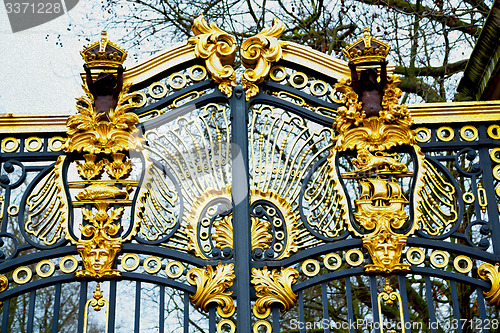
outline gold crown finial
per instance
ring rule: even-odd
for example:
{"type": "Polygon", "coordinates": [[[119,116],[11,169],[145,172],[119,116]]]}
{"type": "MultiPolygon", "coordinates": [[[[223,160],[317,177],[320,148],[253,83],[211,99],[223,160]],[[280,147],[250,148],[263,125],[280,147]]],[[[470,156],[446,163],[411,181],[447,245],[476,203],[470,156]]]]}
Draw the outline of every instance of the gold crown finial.
{"type": "Polygon", "coordinates": [[[368,62],[381,62],[385,61],[390,49],[390,45],[379,40],[371,36],[368,28],[365,27],[363,30],[363,35],[354,42],[345,48],[344,47],[343,53],[349,61],[351,61],[356,64],[368,62]]]}
{"type": "Polygon", "coordinates": [[[127,56],[127,51],[111,42],[107,39],[107,35],[106,31],[102,31],[100,41],[94,43],[84,48],[80,53],[84,60],[88,65],[89,67],[94,68],[98,67],[103,68],[114,68],[118,67],[123,64],[127,56]]]}

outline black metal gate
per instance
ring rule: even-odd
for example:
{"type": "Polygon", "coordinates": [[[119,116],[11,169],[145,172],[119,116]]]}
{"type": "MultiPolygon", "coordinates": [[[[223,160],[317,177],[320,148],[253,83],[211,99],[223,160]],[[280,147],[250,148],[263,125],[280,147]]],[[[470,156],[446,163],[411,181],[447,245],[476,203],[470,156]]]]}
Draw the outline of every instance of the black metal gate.
{"type": "MultiPolygon", "coordinates": [[[[500,218],[500,110],[496,103],[455,103],[413,106],[398,106],[397,79],[388,73],[379,117],[364,117],[347,64],[302,46],[278,40],[284,26],[279,21],[241,44],[240,57],[245,68],[239,85],[232,65],[236,54],[235,39],[200,18],[194,24],[195,36],[185,44],[163,52],[123,73],[123,88],[119,67],[127,53],[104,38],[81,53],[90,68],[85,97],[78,99],[78,113],[67,120],[67,130],[61,130],[59,117],[47,116],[48,124],[14,117],[0,136],[1,233],[0,298],[2,305],[1,332],[445,332],[496,332],[500,323],[497,308],[500,303],[500,218]],[[118,81],[119,95],[111,112],[99,110],[107,95],[88,83],[104,78],[103,67],[118,81]]],[[[362,48],[363,37],[351,46],[359,49],[361,59],[374,44],[385,53],[384,42],[373,39],[362,48]]]]}

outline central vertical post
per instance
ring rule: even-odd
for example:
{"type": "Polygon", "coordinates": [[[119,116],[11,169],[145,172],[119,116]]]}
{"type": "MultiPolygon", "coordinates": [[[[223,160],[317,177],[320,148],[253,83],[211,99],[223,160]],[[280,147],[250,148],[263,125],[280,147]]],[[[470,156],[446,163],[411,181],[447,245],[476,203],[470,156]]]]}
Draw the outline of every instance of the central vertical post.
{"type": "Polygon", "coordinates": [[[234,87],[233,95],[230,101],[231,113],[232,161],[232,186],[233,208],[233,238],[235,261],[236,288],[237,308],[237,332],[251,332],[250,276],[251,246],[251,229],[250,220],[248,168],[248,133],[247,119],[248,119],[244,92],[241,86],[234,87]]]}

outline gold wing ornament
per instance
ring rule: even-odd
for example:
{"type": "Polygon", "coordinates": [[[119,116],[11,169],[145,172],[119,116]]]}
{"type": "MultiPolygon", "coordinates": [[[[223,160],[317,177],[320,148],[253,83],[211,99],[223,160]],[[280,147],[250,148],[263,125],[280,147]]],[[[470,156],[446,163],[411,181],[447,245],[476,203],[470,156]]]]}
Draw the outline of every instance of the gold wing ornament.
{"type": "Polygon", "coordinates": [[[302,205],[305,213],[306,227],[315,235],[324,240],[332,240],[342,235],[346,228],[350,226],[349,222],[348,205],[344,190],[340,183],[338,176],[338,168],[335,162],[336,160],[337,150],[332,150],[330,156],[327,161],[317,168],[306,181],[307,186],[305,187],[302,205]]]}
{"type": "Polygon", "coordinates": [[[182,198],[178,194],[178,188],[166,171],[152,162],[147,156],[146,161],[145,179],[140,189],[134,215],[139,221],[139,227],[138,236],[148,241],[152,242],[156,241],[160,242],[165,240],[176,231],[179,225],[179,211],[182,206],[182,198]]]}
{"type": "Polygon", "coordinates": [[[421,233],[434,237],[445,237],[451,233],[458,227],[459,205],[459,197],[455,187],[447,176],[443,171],[439,171],[440,167],[432,163],[430,159],[425,158],[419,147],[415,146],[418,158],[419,166],[415,188],[414,211],[414,220],[421,233]]]}
{"type": "Polygon", "coordinates": [[[24,225],[24,230],[28,235],[26,237],[31,244],[37,246],[52,246],[62,239],[64,234],[69,237],[67,230],[69,216],[68,201],[62,177],[62,169],[66,156],[63,155],[59,157],[52,170],[36,184],[32,192],[28,197],[26,201],[26,211],[27,219],[24,225]],[[33,238],[37,239],[34,242],[33,238]]]}

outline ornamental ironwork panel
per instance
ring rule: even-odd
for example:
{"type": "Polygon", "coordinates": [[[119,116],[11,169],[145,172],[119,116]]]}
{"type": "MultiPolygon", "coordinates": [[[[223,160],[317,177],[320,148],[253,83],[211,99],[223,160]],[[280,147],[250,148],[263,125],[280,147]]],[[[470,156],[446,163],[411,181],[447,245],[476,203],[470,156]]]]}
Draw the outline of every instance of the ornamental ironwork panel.
{"type": "Polygon", "coordinates": [[[47,116],[51,124],[13,117],[0,136],[0,300],[2,304],[1,332],[327,332],[496,332],[499,326],[500,286],[500,109],[497,103],[450,103],[401,106],[397,78],[385,60],[391,46],[370,36],[368,30],[344,50],[345,62],[279,38],[285,27],[279,20],[238,46],[243,70],[234,67],[238,47],[234,38],[200,16],[193,25],[193,38],[125,71],[122,66],[128,53],[105,36],[81,52],[84,62],[84,96],[77,99],[77,113],[68,117],[47,116]]]}

